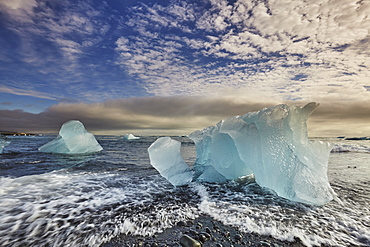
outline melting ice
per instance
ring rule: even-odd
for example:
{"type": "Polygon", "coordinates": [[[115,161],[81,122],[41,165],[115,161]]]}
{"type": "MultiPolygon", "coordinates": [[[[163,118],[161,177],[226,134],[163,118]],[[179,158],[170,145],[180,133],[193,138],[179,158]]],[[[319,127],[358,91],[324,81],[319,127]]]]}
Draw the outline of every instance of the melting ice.
{"type": "Polygon", "coordinates": [[[158,170],[159,173],[175,186],[181,186],[186,184],[192,181],[193,174],[189,167],[183,159],[180,152],[181,144],[179,141],[174,140],[169,137],[163,137],[158,139],[148,148],[151,165],[158,170]]]}
{"type": "Polygon", "coordinates": [[[10,143],[5,136],[0,135],[0,154],[3,152],[3,148],[9,145],[10,143]]]}
{"type": "Polygon", "coordinates": [[[59,132],[58,137],[42,146],[38,150],[42,152],[53,153],[76,154],[91,153],[100,151],[103,149],[97,141],[92,133],[88,132],[80,121],[74,120],[70,120],[63,124],[59,132]]]}
{"type": "MultiPolygon", "coordinates": [[[[330,186],[327,176],[327,167],[331,145],[320,141],[310,141],[308,138],[306,121],[319,104],[313,102],[303,106],[288,106],[283,104],[239,116],[235,116],[221,121],[215,125],[192,133],[189,137],[196,143],[197,159],[194,165],[194,173],[193,180],[209,182],[222,182],[253,174],[257,183],[274,191],[280,196],[291,200],[316,205],[323,205],[334,198],[335,194],[330,186]]],[[[170,138],[160,138],[150,146],[149,151],[151,163],[158,171],[174,185],[182,185],[189,182],[189,167],[185,167],[180,152],[180,144],[173,146],[170,138]],[[188,176],[182,176],[178,172],[175,176],[168,176],[167,171],[175,171],[184,171],[188,176]]]]}
{"type": "Polygon", "coordinates": [[[125,134],[123,138],[126,140],[136,140],[141,138],[136,136],[135,136],[132,134],[125,134]]]}

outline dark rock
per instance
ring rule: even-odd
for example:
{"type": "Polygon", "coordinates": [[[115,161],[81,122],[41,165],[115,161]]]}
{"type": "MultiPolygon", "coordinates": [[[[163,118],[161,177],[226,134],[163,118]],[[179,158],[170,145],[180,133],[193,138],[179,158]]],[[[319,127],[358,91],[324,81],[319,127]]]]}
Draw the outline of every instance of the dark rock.
{"type": "Polygon", "coordinates": [[[196,240],[185,234],[186,235],[184,235],[180,238],[180,242],[181,246],[186,247],[201,247],[201,243],[196,240]]]}
{"type": "Polygon", "coordinates": [[[178,223],[177,221],[177,226],[181,227],[185,227],[187,225],[185,221],[179,221],[178,223]]]}
{"type": "Polygon", "coordinates": [[[236,234],[234,238],[236,239],[234,240],[241,241],[243,237],[241,236],[243,235],[237,234],[236,234]]]}
{"type": "Polygon", "coordinates": [[[201,232],[202,235],[204,235],[207,241],[211,239],[212,235],[206,232],[201,232]]]}
{"type": "Polygon", "coordinates": [[[220,228],[218,226],[214,226],[214,228],[213,226],[214,232],[220,232],[220,228]]]}
{"type": "Polygon", "coordinates": [[[194,221],[192,220],[188,220],[187,223],[188,226],[190,226],[194,224],[194,221]]]}
{"type": "Polygon", "coordinates": [[[208,234],[212,234],[212,232],[210,228],[208,227],[206,227],[205,230],[208,234]]]}
{"type": "Polygon", "coordinates": [[[200,234],[199,236],[199,240],[203,243],[204,243],[208,240],[206,236],[204,234],[200,234]]]}
{"type": "Polygon", "coordinates": [[[192,229],[191,228],[188,232],[190,235],[194,237],[198,235],[198,232],[192,229]]]}
{"type": "Polygon", "coordinates": [[[258,246],[261,247],[271,247],[271,244],[267,242],[263,241],[260,241],[258,246]]]}

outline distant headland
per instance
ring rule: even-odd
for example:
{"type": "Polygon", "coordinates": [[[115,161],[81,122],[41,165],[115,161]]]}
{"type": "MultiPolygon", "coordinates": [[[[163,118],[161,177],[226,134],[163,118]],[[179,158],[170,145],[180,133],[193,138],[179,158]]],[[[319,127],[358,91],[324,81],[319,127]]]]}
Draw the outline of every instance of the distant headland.
{"type": "Polygon", "coordinates": [[[5,131],[0,130],[0,135],[11,136],[37,136],[40,134],[21,132],[5,131]]]}

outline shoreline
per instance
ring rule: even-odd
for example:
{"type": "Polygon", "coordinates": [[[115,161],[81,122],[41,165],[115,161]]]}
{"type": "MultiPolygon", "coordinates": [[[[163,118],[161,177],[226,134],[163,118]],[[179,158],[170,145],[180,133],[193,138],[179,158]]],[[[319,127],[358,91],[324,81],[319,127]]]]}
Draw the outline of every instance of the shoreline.
{"type": "Polygon", "coordinates": [[[235,247],[256,246],[261,247],[265,246],[278,247],[288,246],[293,247],[304,247],[303,243],[298,238],[294,242],[282,241],[269,236],[264,236],[254,233],[244,233],[231,226],[225,225],[219,221],[215,220],[211,217],[206,215],[202,215],[194,220],[190,220],[186,222],[182,221],[179,222],[173,227],[166,229],[162,232],[150,237],[136,236],[123,234],[114,238],[106,243],[102,244],[101,247],[120,247],[131,246],[154,247],[158,246],[163,247],[180,247],[178,246],[193,247],[199,246],[206,247],[235,247]],[[183,241],[188,237],[182,237],[186,235],[197,241],[183,245],[188,240],[183,241]]]}

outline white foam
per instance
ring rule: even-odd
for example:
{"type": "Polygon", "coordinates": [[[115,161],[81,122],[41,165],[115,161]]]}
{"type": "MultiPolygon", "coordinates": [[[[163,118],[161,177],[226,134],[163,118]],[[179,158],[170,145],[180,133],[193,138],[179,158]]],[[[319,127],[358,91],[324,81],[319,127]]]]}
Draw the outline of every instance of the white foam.
{"type": "Polygon", "coordinates": [[[206,214],[224,223],[235,227],[244,232],[252,232],[292,242],[296,236],[307,246],[323,245],[330,246],[366,246],[370,241],[370,218],[368,172],[368,154],[364,153],[345,154],[331,153],[330,181],[343,203],[333,201],[322,207],[315,207],[293,202],[279,197],[271,191],[261,188],[251,179],[242,185],[232,181],[223,185],[211,184],[197,184],[191,183],[190,187],[174,189],[165,179],[158,175],[146,175],[144,168],[139,175],[129,170],[96,173],[92,172],[75,173],[62,170],[45,174],[20,177],[16,178],[0,177],[0,246],[44,245],[55,246],[98,246],[122,233],[135,235],[150,236],[172,226],[178,221],[195,218],[202,214],[206,214]],[[347,168],[348,164],[357,165],[357,169],[347,168]]]}
{"type": "Polygon", "coordinates": [[[347,203],[343,205],[334,201],[323,207],[312,207],[297,203],[292,202],[288,203],[286,200],[270,195],[263,194],[259,196],[248,192],[248,186],[244,186],[244,192],[237,192],[229,195],[229,197],[223,197],[218,190],[207,187],[203,185],[198,184],[193,186],[194,190],[197,191],[201,199],[199,210],[203,213],[207,214],[227,225],[233,226],[246,233],[250,232],[273,237],[277,239],[289,241],[294,241],[294,238],[299,238],[305,246],[311,246],[323,245],[328,246],[341,246],[348,245],[361,246],[363,243],[359,241],[368,239],[370,242],[370,233],[369,229],[366,225],[370,223],[369,219],[358,221],[363,211],[359,206],[354,206],[347,203]],[[343,212],[343,206],[349,209],[352,207],[351,212],[343,212]]]}
{"type": "Polygon", "coordinates": [[[154,199],[159,195],[171,196],[172,188],[166,188],[167,184],[157,180],[158,176],[151,178],[130,180],[121,175],[111,173],[97,174],[91,173],[79,174],[57,172],[14,178],[0,177],[0,223],[0,246],[22,246],[31,243],[36,246],[42,244],[53,246],[98,246],[122,233],[146,236],[154,234],[174,225],[178,221],[197,217],[196,208],[191,206],[181,207],[171,204],[171,198],[154,203],[154,199]]]}
{"type": "Polygon", "coordinates": [[[5,139],[1,138],[1,135],[0,137],[0,154],[2,153],[4,148],[10,144],[10,141],[9,141],[5,139]]]}
{"type": "Polygon", "coordinates": [[[350,144],[346,144],[336,143],[333,148],[331,152],[357,152],[366,153],[370,153],[370,147],[369,147],[365,145],[350,144]]]}

